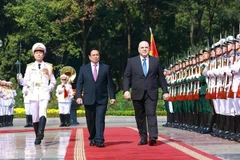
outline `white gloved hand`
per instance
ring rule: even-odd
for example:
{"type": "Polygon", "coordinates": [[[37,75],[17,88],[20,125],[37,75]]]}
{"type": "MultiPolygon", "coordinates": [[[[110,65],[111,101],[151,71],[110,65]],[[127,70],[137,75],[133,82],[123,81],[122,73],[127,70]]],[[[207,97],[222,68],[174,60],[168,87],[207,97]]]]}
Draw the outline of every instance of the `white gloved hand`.
{"type": "Polygon", "coordinates": [[[232,73],[237,73],[239,71],[239,67],[235,64],[230,67],[232,68],[230,68],[232,73]]]}
{"type": "Polygon", "coordinates": [[[64,88],[59,88],[57,92],[59,93],[57,94],[62,94],[64,90],[64,88]]]}
{"type": "Polygon", "coordinates": [[[18,73],[16,77],[17,77],[17,80],[19,80],[23,79],[23,77],[21,73],[18,73]]]}

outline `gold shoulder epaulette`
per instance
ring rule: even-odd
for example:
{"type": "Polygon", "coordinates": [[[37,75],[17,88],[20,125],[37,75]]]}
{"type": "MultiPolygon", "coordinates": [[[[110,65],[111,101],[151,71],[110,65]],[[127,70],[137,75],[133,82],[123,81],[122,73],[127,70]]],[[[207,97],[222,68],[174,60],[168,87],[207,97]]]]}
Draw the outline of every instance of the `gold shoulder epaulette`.
{"type": "Polygon", "coordinates": [[[52,63],[44,62],[49,65],[54,65],[52,63]]]}
{"type": "Polygon", "coordinates": [[[32,63],[30,63],[26,65],[31,65],[35,62],[30,62],[32,63]]]}

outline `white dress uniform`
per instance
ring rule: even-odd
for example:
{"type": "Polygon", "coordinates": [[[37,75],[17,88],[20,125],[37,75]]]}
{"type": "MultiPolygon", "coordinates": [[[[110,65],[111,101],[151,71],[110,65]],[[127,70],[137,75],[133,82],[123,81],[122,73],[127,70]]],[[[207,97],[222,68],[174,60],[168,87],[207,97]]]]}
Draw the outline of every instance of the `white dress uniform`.
{"type": "Polygon", "coordinates": [[[36,62],[31,63],[27,65],[26,71],[25,73],[24,80],[29,88],[29,93],[28,91],[29,96],[29,100],[31,105],[31,109],[32,113],[33,123],[38,122],[39,122],[39,118],[42,116],[47,116],[46,113],[47,108],[49,100],[50,100],[51,91],[53,90],[56,83],[56,80],[54,76],[53,71],[52,64],[43,61],[39,64],[36,62]]]}
{"type": "Polygon", "coordinates": [[[28,94],[31,108],[33,125],[36,137],[35,142],[33,142],[37,145],[41,144],[41,141],[44,137],[44,132],[47,119],[46,120],[47,114],[47,109],[48,103],[50,99],[52,90],[53,90],[56,84],[56,80],[54,75],[53,72],[53,68],[52,64],[44,62],[43,59],[46,53],[46,48],[44,44],[40,43],[35,43],[32,48],[32,50],[35,60],[35,62],[28,64],[25,73],[24,78],[18,77],[20,84],[29,88],[28,94]]]}

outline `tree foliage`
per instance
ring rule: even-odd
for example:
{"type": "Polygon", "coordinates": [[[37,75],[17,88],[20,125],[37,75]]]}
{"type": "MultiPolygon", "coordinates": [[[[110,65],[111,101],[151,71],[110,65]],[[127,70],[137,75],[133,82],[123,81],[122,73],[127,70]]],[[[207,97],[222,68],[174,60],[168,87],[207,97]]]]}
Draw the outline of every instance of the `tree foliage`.
{"type": "Polygon", "coordinates": [[[208,41],[212,43],[220,38],[230,34],[235,36],[239,31],[239,26],[240,18],[238,14],[238,9],[240,5],[237,0],[181,0],[136,0],[132,1],[126,0],[63,0],[10,0],[12,1],[2,0],[0,4],[0,39],[5,43],[0,49],[1,56],[0,63],[0,73],[1,79],[8,80],[16,75],[16,68],[15,63],[19,58],[21,62],[21,72],[24,73],[26,64],[33,61],[31,49],[32,45],[37,42],[41,42],[45,44],[47,48],[47,55],[44,60],[54,64],[55,73],[58,78],[59,70],[64,66],[69,65],[74,67],[78,71],[81,65],[88,63],[88,54],[92,48],[96,48],[100,51],[101,57],[101,61],[110,65],[112,69],[113,76],[119,89],[122,87],[122,77],[128,58],[137,55],[137,51],[138,43],[143,40],[149,41],[150,36],[149,27],[152,28],[155,40],[162,64],[164,66],[168,65],[178,58],[185,57],[188,50],[192,53],[198,52],[202,47],[207,46],[208,41]]]}

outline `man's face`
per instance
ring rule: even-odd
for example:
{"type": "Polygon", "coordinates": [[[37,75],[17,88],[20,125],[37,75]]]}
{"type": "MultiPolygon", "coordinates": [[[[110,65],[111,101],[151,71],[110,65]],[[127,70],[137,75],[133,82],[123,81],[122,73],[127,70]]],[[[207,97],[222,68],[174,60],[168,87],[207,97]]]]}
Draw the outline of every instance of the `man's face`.
{"type": "Polygon", "coordinates": [[[90,61],[93,63],[98,63],[100,59],[100,55],[98,51],[96,50],[92,50],[89,56],[90,61]]]}
{"type": "Polygon", "coordinates": [[[211,57],[215,57],[215,51],[213,50],[211,50],[210,55],[211,57]]]}
{"type": "Polygon", "coordinates": [[[233,43],[228,43],[228,47],[227,45],[228,49],[228,51],[230,51],[234,49],[234,47],[233,43]]]}
{"type": "Polygon", "coordinates": [[[163,73],[165,77],[167,74],[167,72],[165,71],[163,73]]]}
{"type": "Polygon", "coordinates": [[[204,52],[203,57],[204,60],[208,60],[209,58],[209,53],[208,52],[204,52]]]}
{"type": "Polygon", "coordinates": [[[222,51],[220,47],[217,47],[216,50],[216,55],[218,56],[222,54],[222,51]]]}
{"type": "Polygon", "coordinates": [[[68,83],[67,82],[67,79],[61,79],[61,83],[64,84],[68,83]]]}
{"type": "Polygon", "coordinates": [[[139,43],[138,51],[141,56],[145,58],[146,57],[148,56],[149,52],[149,46],[148,42],[144,41],[143,41],[139,43]]]}
{"type": "Polygon", "coordinates": [[[203,54],[200,54],[199,57],[199,61],[202,62],[203,62],[204,58],[203,54]]]}
{"type": "Polygon", "coordinates": [[[36,50],[34,53],[34,57],[37,62],[42,62],[45,55],[43,51],[39,50],[36,50]]]}
{"type": "Polygon", "coordinates": [[[223,46],[223,53],[226,53],[227,51],[227,47],[225,46],[223,46]]]}

